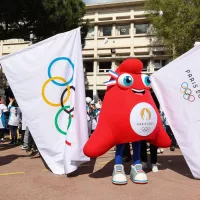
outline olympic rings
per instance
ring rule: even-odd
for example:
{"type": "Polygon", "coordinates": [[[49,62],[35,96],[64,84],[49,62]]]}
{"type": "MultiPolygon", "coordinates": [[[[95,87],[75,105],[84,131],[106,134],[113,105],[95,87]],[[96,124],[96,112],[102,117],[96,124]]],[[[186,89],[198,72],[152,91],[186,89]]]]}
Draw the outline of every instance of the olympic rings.
{"type": "MultiPolygon", "coordinates": [[[[63,92],[61,96],[60,103],[61,101],[61,106],[64,107],[64,102],[63,104],[64,101],[63,100],[65,93],[69,91],[69,90],[68,86],[63,92]]],[[[69,110],[65,109],[63,110],[68,114],[69,114],[74,111],[74,107],[68,111],[69,110]]],[[[75,92],[75,88],[72,86],[70,86],[70,89],[73,89],[75,92]]]]}
{"type": "MultiPolygon", "coordinates": [[[[74,107],[70,109],[70,106],[64,106],[65,103],[69,100],[71,92],[70,89],[73,89],[75,92],[75,87],[73,86],[69,86],[69,85],[73,80],[73,73],[71,79],[68,81],[67,81],[63,78],[58,76],[54,77],[51,76],[51,69],[54,64],[58,61],[63,60],[68,61],[72,69],[74,74],[74,65],[70,59],[66,57],[58,57],[51,62],[48,68],[48,73],[49,79],[43,84],[42,89],[42,96],[44,101],[49,105],[55,107],[62,106],[58,112],[57,113],[54,120],[55,126],[58,131],[59,132],[64,135],[67,135],[67,132],[70,126],[71,126],[72,120],[73,115],[71,114],[74,110],[74,107]],[[56,104],[51,102],[48,100],[47,99],[45,95],[45,89],[48,83],[52,81],[55,85],[62,86],[66,86],[66,87],[61,96],[60,103],[61,104],[56,104]],[[61,130],[61,129],[58,124],[58,119],[62,111],[64,111],[69,115],[67,129],[66,131],[61,130]],[[59,83],[54,80],[60,80],[65,83],[59,83]],[[67,95],[65,99],[64,100],[64,96],[67,91],[67,95]],[[69,109],[71,110],[66,110],[69,109]]],[[[67,141],[65,141],[66,144],[70,146],[71,146],[71,143],[67,141]]]]}
{"type": "MultiPolygon", "coordinates": [[[[58,124],[58,118],[61,112],[66,109],[71,107],[69,106],[65,106],[61,108],[58,112],[55,117],[55,125],[57,129],[61,134],[66,135],[67,135],[67,132],[60,129],[59,125],[58,124]]],[[[72,117],[70,113],[69,116],[69,120],[68,124],[67,129],[68,130],[70,126],[72,121],[72,117]]]]}
{"type": "Polygon", "coordinates": [[[140,129],[144,132],[148,132],[150,129],[150,127],[143,127],[140,129]]]}
{"type": "MultiPolygon", "coordinates": [[[[66,82],[66,80],[64,78],[60,77],[54,77],[49,79],[44,83],[44,84],[42,88],[42,96],[44,101],[51,106],[56,107],[61,106],[61,104],[58,104],[52,103],[48,100],[47,99],[45,95],[45,91],[44,93],[46,87],[49,82],[55,80],[55,79],[60,80],[64,82],[66,82]]],[[[67,102],[70,96],[70,87],[71,86],[67,85],[67,90],[68,88],[67,92],[68,91],[66,99],[63,101],[63,104],[67,102]]]]}
{"type": "MultiPolygon", "coordinates": [[[[52,78],[51,73],[51,69],[52,67],[57,61],[64,60],[68,61],[71,67],[72,67],[73,72],[74,74],[74,65],[70,59],[66,57],[59,57],[55,59],[50,63],[50,64],[48,68],[48,75],[50,80],[52,78]]],[[[66,86],[70,84],[73,80],[73,74],[71,78],[67,83],[66,81],[63,83],[59,83],[53,80],[52,81],[53,83],[59,86],[66,86]]]]}
{"type": "Polygon", "coordinates": [[[181,85],[180,91],[183,95],[183,97],[184,99],[190,101],[188,102],[192,102],[195,101],[195,97],[196,96],[192,95],[192,91],[189,87],[188,89],[188,83],[187,82],[183,82],[181,85]]]}

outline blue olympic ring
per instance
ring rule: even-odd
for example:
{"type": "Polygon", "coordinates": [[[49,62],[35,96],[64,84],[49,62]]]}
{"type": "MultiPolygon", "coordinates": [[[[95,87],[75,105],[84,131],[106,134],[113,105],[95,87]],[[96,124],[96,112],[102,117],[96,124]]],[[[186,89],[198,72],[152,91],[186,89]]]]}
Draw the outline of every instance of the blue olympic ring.
{"type": "Polygon", "coordinates": [[[187,82],[183,82],[181,85],[181,86],[183,89],[188,88],[188,83],[187,82]],[[186,84],[186,86],[183,85],[186,84]]]}
{"type": "Polygon", "coordinates": [[[70,59],[66,57],[59,57],[55,59],[50,63],[50,64],[48,68],[48,74],[49,78],[52,78],[51,73],[51,69],[54,64],[58,61],[63,60],[65,60],[69,62],[71,67],[72,67],[73,73],[71,79],[67,82],[63,83],[59,83],[54,80],[52,80],[53,83],[59,86],[65,86],[70,84],[73,80],[74,69],[74,65],[70,59]]]}

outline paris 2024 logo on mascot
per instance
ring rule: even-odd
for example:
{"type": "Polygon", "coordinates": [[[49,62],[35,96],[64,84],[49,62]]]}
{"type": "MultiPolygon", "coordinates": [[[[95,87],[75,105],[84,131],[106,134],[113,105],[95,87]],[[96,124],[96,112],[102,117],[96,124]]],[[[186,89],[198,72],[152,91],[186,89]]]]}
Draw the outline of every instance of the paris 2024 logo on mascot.
{"type": "Polygon", "coordinates": [[[109,73],[111,79],[105,83],[107,85],[107,89],[96,129],[84,147],[84,153],[89,157],[97,157],[102,155],[114,146],[117,145],[116,151],[115,162],[112,178],[112,182],[115,184],[127,184],[127,179],[122,162],[123,151],[125,143],[132,142],[133,150],[133,164],[131,167],[130,177],[133,182],[138,183],[147,183],[148,181],[146,174],[142,169],[142,166],[140,162],[140,141],[145,140],[158,147],[169,147],[171,143],[171,140],[163,128],[159,113],[154,102],[150,92],[150,88],[151,84],[149,76],[142,74],[143,65],[141,61],[137,59],[130,59],[125,60],[117,69],[116,72],[110,70],[109,73]]]}

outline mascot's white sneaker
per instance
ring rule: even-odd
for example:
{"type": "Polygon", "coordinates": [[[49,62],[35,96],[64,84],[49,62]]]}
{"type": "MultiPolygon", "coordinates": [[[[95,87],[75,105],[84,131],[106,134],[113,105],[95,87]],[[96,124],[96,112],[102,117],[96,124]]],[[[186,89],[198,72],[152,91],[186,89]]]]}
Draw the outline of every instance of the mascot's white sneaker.
{"type": "Polygon", "coordinates": [[[131,168],[130,176],[131,180],[135,183],[141,184],[145,184],[148,183],[148,179],[146,174],[145,173],[142,169],[142,165],[140,164],[135,164],[137,165],[132,165],[131,168]]]}
{"type": "Polygon", "coordinates": [[[120,164],[116,165],[114,165],[114,168],[112,176],[112,183],[115,184],[120,185],[127,184],[128,180],[127,182],[127,178],[126,175],[124,171],[124,166],[120,164]]]}

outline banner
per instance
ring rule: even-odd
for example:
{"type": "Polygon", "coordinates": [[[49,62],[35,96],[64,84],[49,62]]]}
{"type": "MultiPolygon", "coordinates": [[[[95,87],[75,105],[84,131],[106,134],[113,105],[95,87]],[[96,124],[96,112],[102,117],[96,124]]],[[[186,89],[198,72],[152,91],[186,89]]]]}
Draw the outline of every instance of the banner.
{"type": "Polygon", "coordinates": [[[200,117],[199,113],[200,109],[200,46],[197,46],[192,49],[180,57],[173,61],[163,68],[156,72],[151,76],[152,86],[160,103],[161,107],[165,114],[184,157],[194,177],[198,179],[200,178],[200,117]]]}
{"type": "Polygon", "coordinates": [[[29,47],[21,51],[0,58],[0,63],[2,66],[15,97],[24,116],[27,121],[27,125],[31,133],[42,156],[53,173],[58,174],[67,174],[73,172],[80,164],[90,160],[83,153],[83,148],[88,138],[87,122],[85,96],[84,78],[82,52],[80,33],[80,28],[65,33],[59,34],[29,47]]]}

